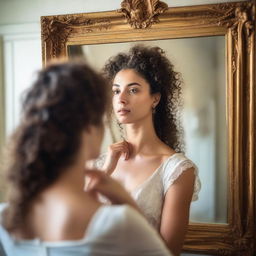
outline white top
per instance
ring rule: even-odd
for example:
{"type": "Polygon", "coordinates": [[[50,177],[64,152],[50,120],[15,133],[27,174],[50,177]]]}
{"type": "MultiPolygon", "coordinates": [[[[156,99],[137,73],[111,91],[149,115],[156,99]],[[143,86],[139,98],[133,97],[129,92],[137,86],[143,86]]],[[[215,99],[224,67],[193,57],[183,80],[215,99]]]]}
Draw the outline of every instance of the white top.
{"type": "MultiPolygon", "coordinates": [[[[15,256],[100,256],[132,255],[161,256],[171,256],[170,252],[168,251],[163,242],[156,232],[139,213],[129,206],[101,206],[96,212],[90,222],[89,226],[87,227],[86,234],[82,239],[73,241],[47,242],[43,242],[38,239],[28,240],[17,240],[13,237],[0,225],[0,255],[15,256]]],[[[6,205],[0,203],[0,224],[2,212],[6,205]]]]}
{"type": "MultiPolygon", "coordinates": [[[[151,224],[158,230],[160,229],[160,225],[162,209],[165,195],[170,186],[175,182],[182,173],[192,167],[194,167],[195,171],[195,176],[194,191],[192,201],[198,200],[198,194],[200,190],[201,186],[200,180],[198,176],[198,170],[195,164],[181,153],[175,153],[167,159],[155,170],[151,176],[147,179],[138,187],[131,194],[146,217],[151,224]]],[[[96,163],[96,167],[98,168],[102,167],[106,156],[106,154],[102,154],[96,163]]]]}

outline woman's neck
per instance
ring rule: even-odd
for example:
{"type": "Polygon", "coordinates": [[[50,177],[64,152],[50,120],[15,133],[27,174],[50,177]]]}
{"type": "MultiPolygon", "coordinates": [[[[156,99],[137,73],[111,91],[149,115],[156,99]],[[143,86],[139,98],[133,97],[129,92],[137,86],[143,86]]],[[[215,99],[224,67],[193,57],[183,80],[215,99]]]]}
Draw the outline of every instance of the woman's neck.
{"type": "Polygon", "coordinates": [[[157,136],[154,128],[152,122],[142,122],[144,123],[128,124],[126,126],[126,139],[132,146],[132,155],[138,155],[151,154],[154,150],[157,145],[161,144],[160,140],[157,136]]]}
{"type": "Polygon", "coordinates": [[[75,159],[75,160],[72,165],[71,165],[63,170],[63,174],[62,174],[54,185],[54,186],[58,186],[62,187],[66,189],[70,189],[75,192],[83,192],[85,175],[84,174],[85,170],[85,166],[86,160],[84,156],[84,151],[80,150],[75,159]]]}
{"type": "Polygon", "coordinates": [[[85,166],[85,162],[81,163],[75,163],[67,169],[66,169],[64,174],[58,179],[57,183],[66,188],[73,188],[71,189],[75,191],[75,190],[80,191],[82,192],[84,187],[84,176],[85,166]]]}

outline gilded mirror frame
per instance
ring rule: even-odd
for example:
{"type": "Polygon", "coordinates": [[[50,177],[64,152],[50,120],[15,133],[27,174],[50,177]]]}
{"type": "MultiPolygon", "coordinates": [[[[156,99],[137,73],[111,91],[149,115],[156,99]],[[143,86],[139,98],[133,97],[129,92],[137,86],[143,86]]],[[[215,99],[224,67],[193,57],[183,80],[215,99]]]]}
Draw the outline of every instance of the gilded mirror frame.
{"type": "Polygon", "coordinates": [[[121,7],[118,11],[50,16],[41,17],[42,41],[42,52],[44,65],[52,59],[62,57],[68,57],[68,45],[75,45],[110,43],[143,40],[153,40],[179,38],[221,35],[225,36],[226,48],[226,112],[228,128],[228,192],[229,196],[228,205],[228,224],[190,223],[184,246],[184,251],[214,255],[236,255],[251,256],[256,254],[256,238],[255,214],[256,210],[255,197],[255,146],[256,142],[255,133],[256,94],[255,77],[255,2],[251,1],[182,7],[169,8],[164,2],[152,0],[146,1],[125,0],[121,3],[121,7]]]}

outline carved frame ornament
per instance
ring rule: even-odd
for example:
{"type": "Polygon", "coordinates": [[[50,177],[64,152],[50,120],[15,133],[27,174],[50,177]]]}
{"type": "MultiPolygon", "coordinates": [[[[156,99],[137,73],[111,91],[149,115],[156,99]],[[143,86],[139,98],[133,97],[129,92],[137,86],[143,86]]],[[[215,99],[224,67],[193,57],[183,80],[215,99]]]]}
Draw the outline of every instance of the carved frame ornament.
{"type": "Polygon", "coordinates": [[[241,256],[251,256],[256,255],[256,234],[255,215],[256,211],[255,180],[255,146],[256,142],[255,133],[256,124],[255,119],[256,112],[255,61],[255,1],[250,1],[185,7],[167,8],[166,4],[157,0],[123,0],[119,10],[115,11],[41,17],[42,45],[43,60],[44,64],[55,58],[68,57],[68,45],[93,44],[177,38],[205,36],[224,35],[226,39],[226,72],[227,80],[226,84],[228,136],[228,157],[229,193],[228,224],[190,223],[184,246],[184,251],[214,255],[241,256]]]}

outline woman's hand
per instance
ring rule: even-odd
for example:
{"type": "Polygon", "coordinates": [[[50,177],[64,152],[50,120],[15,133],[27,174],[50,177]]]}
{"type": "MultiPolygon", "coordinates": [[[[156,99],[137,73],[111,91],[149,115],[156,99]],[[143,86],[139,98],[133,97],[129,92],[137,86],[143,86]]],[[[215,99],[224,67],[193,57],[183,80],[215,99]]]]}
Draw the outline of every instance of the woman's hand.
{"type": "Polygon", "coordinates": [[[109,201],[113,204],[128,204],[132,206],[140,212],[136,203],[130,195],[128,191],[126,191],[124,187],[115,179],[111,177],[107,174],[102,171],[96,170],[87,170],[86,169],[85,174],[86,179],[89,178],[89,182],[86,187],[85,191],[94,193],[98,193],[104,196],[109,199],[109,201]]]}
{"type": "Polygon", "coordinates": [[[111,175],[115,169],[118,161],[122,154],[124,156],[124,160],[128,160],[130,156],[132,147],[131,148],[131,144],[124,140],[124,141],[116,143],[113,144],[108,147],[108,150],[105,162],[102,169],[103,169],[103,171],[109,175],[111,175]]]}

